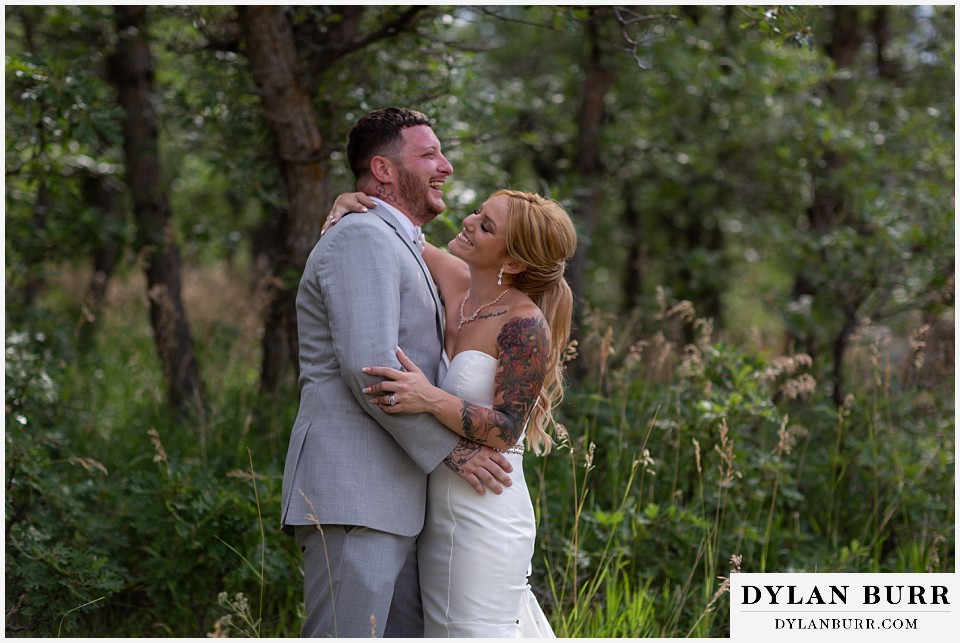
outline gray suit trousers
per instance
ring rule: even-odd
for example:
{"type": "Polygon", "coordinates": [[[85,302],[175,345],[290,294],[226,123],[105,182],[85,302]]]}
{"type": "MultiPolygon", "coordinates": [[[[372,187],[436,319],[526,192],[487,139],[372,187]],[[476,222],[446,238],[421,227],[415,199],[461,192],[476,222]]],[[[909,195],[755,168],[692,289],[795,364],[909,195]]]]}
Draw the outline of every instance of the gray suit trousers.
{"type": "Polygon", "coordinates": [[[401,536],[359,526],[323,525],[321,530],[315,525],[295,527],[295,537],[303,555],[304,567],[304,595],[306,616],[300,637],[381,638],[422,638],[424,634],[417,562],[416,537],[401,536]]]}

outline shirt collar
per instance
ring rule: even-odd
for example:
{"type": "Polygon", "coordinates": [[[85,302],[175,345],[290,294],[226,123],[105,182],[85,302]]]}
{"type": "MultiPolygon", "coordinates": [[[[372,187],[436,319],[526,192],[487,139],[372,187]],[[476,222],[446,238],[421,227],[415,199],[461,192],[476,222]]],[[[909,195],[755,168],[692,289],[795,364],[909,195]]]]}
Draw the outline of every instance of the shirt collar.
{"type": "Polygon", "coordinates": [[[407,216],[390,204],[376,197],[371,197],[374,201],[383,206],[386,211],[394,218],[407,235],[411,241],[415,241],[419,235],[419,229],[407,216]]]}

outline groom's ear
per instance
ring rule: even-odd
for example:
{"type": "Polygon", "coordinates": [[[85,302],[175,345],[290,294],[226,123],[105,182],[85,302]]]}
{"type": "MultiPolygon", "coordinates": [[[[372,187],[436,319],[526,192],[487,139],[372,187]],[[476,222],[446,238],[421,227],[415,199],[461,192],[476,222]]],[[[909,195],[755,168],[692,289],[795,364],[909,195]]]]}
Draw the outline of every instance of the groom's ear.
{"type": "Polygon", "coordinates": [[[371,173],[377,182],[385,184],[394,183],[397,173],[396,166],[392,160],[384,156],[377,155],[373,157],[370,162],[370,167],[371,173]]]}

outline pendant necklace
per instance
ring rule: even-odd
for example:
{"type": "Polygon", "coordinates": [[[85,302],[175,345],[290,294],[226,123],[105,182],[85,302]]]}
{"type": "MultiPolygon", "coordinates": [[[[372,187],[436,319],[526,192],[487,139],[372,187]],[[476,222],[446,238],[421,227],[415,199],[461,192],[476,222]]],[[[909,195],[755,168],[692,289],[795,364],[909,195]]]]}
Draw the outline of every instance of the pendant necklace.
{"type": "Polygon", "coordinates": [[[464,308],[468,298],[469,298],[469,292],[464,298],[460,306],[459,317],[459,323],[458,330],[464,325],[477,319],[480,312],[484,309],[497,303],[512,287],[508,287],[493,300],[486,304],[482,305],[468,318],[464,318],[464,308]]]}

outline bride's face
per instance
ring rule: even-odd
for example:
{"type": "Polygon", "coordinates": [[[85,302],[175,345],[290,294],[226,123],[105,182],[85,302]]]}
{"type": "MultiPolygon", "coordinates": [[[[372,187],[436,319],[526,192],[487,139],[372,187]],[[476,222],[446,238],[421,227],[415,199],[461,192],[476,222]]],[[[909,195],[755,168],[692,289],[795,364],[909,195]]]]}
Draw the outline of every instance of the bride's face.
{"type": "Polygon", "coordinates": [[[475,267],[482,268],[489,267],[497,269],[508,259],[505,236],[508,213],[508,200],[506,196],[498,196],[487,200],[481,207],[464,219],[462,231],[447,245],[451,253],[475,267]]]}

